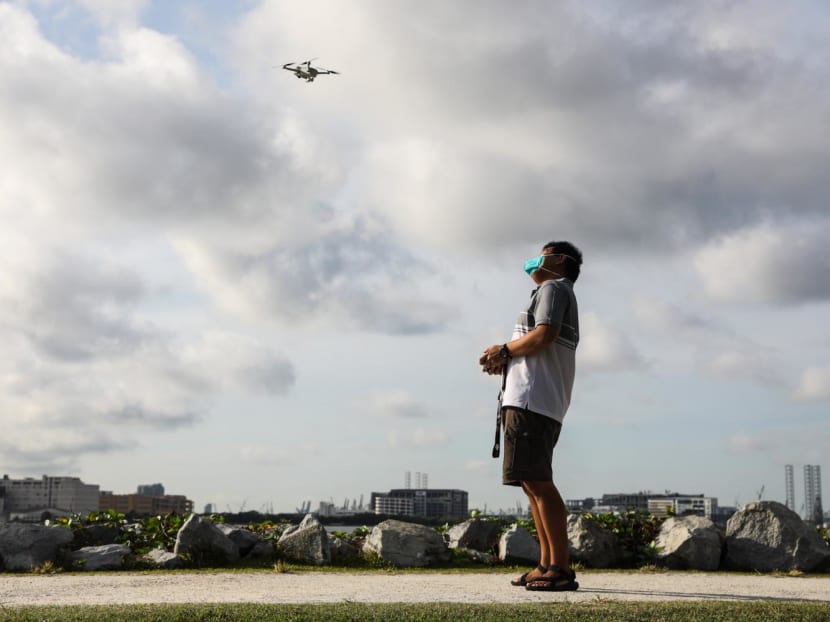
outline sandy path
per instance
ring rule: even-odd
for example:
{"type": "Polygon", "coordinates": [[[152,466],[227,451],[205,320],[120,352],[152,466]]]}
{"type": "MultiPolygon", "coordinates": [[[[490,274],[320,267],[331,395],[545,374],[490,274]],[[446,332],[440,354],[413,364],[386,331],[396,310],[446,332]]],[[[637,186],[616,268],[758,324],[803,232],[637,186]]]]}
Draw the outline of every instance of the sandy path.
{"type": "Polygon", "coordinates": [[[720,573],[582,573],[579,577],[580,591],[567,593],[531,592],[509,585],[510,574],[448,574],[432,573],[380,574],[307,572],[299,573],[211,573],[107,573],[59,575],[0,575],[0,607],[21,605],[236,602],[277,603],[376,602],[543,602],[552,600],[578,602],[601,600],[639,601],[689,600],[745,600],[830,601],[830,577],[783,577],[743,575],[720,573]]]}

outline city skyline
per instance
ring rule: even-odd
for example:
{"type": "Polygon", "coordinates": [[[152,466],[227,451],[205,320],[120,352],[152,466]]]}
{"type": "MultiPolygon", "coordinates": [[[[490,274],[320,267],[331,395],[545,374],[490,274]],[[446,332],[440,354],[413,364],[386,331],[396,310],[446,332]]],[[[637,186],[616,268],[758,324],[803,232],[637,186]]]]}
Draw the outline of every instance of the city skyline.
{"type": "Polygon", "coordinates": [[[830,229],[827,125],[830,85],[830,7],[818,0],[680,3],[427,1],[415,11],[404,0],[198,2],[153,0],[44,2],[0,0],[0,158],[0,344],[0,474],[68,473],[116,491],[159,480],[202,506],[294,509],[302,501],[398,487],[404,470],[429,472],[429,487],[467,489],[470,507],[513,507],[522,494],[501,484],[501,463],[490,458],[499,379],[482,374],[476,361],[485,347],[506,341],[533,285],[522,268],[550,240],[569,239],[581,249],[585,261],[575,289],[581,316],[574,391],[554,457],[555,480],[565,498],[639,489],[703,492],[730,506],[765,497],[785,500],[784,465],[825,463],[830,440],[830,340],[824,327],[830,312],[830,229]],[[280,67],[312,57],[338,73],[306,83],[280,67]]]}

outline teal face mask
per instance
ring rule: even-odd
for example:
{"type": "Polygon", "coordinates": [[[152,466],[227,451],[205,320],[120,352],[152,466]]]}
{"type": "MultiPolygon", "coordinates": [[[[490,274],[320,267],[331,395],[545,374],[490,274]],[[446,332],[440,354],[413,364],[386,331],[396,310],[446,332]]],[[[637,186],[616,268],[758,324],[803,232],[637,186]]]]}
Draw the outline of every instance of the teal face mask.
{"type": "Polygon", "coordinates": [[[546,256],[545,255],[541,255],[527,260],[524,265],[524,271],[530,276],[536,271],[541,268],[543,262],[546,256]]]}

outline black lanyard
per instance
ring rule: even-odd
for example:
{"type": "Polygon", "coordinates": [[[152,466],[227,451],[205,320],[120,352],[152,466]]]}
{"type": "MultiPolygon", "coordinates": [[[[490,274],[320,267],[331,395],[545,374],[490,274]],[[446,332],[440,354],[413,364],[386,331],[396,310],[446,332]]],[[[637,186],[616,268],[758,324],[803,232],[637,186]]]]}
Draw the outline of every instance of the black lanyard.
{"type": "Polygon", "coordinates": [[[507,374],[508,373],[509,361],[507,361],[504,366],[502,373],[502,384],[498,396],[498,402],[496,423],[495,438],[494,445],[492,451],[492,457],[497,459],[500,455],[501,435],[502,418],[501,420],[502,408],[502,402],[505,390],[507,374]]]}

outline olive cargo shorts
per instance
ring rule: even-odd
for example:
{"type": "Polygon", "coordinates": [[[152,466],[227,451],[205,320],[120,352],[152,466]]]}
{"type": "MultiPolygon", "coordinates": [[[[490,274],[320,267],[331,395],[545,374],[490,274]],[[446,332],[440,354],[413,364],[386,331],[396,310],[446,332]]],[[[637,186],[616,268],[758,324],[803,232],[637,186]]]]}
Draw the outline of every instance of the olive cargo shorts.
{"type": "Polygon", "coordinates": [[[519,486],[521,481],[552,481],[552,462],[553,450],[558,440],[561,429],[561,423],[549,417],[514,407],[505,407],[502,412],[504,423],[503,485],[519,486]]]}

